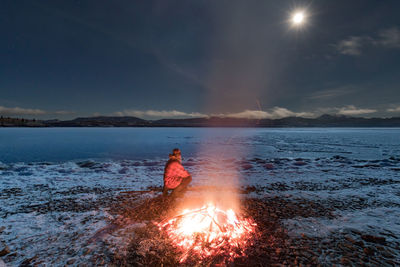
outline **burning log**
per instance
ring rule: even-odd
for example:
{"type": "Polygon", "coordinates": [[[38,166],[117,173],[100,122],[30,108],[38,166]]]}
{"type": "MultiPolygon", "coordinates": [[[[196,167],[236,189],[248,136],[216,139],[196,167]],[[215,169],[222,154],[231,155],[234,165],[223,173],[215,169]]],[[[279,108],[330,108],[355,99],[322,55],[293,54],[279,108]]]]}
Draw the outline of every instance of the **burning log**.
{"type": "Polygon", "coordinates": [[[193,255],[197,257],[201,260],[211,257],[222,255],[226,256],[229,261],[241,255],[245,249],[251,242],[251,237],[255,230],[256,225],[253,220],[237,216],[233,209],[223,210],[213,205],[208,205],[198,209],[185,210],[180,214],[164,220],[156,224],[160,231],[165,231],[175,248],[182,253],[180,260],[181,263],[186,261],[189,255],[193,255]]]}

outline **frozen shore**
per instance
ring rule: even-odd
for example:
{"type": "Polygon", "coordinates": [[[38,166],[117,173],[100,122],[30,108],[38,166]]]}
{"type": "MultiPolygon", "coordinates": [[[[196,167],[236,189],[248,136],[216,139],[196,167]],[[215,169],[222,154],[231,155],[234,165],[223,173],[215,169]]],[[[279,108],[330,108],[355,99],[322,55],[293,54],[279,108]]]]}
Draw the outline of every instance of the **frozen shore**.
{"type": "MultiPolygon", "coordinates": [[[[258,221],[262,235],[258,242],[259,250],[254,249],[247,252],[251,259],[264,259],[271,263],[299,263],[344,264],[348,262],[355,264],[400,264],[400,224],[397,217],[400,212],[400,158],[390,157],[374,160],[351,159],[341,155],[334,155],[330,157],[312,158],[274,158],[224,159],[220,161],[211,161],[206,158],[188,158],[183,163],[193,175],[193,188],[220,187],[235,175],[235,185],[247,213],[258,221]]],[[[0,197],[1,203],[0,250],[3,261],[11,266],[23,264],[81,265],[145,263],[163,261],[150,256],[166,248],[153,247],[146,233],[153,233],[152,217],[138,219],[135,213],[143,201],[149,201],[159,196],[164,164],[164,159],[140,160],[98,160],[28,163],[0,163],[0,197]],[[135,246],[142,254],[131,254],[135,246]],[[122,193],[130,191],[146,191],[150,192],[122,193]],[[143,240],[142,247],[137,247],[143,240]]],[[[189,191],[186,197],[190,197],[193,192],[189,191]]],[[[164,260],[173,261],[172,257],[164,260]]]]}

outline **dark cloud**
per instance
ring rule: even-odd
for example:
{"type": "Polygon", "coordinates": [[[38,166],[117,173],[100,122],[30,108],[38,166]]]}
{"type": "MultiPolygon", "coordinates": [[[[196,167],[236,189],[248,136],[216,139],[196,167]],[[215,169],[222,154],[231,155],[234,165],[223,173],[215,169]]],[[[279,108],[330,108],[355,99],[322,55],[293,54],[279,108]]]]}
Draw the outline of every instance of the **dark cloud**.
{"type": "Polygon", "coordinates": [[[363,46],[371,41],[372,39],[368,37],[352,36],[344,40],[341,40],[336,46],[337,49],[339,53],[346,55],[356,56],[361,55],[363,46]]]}
{"type": "Polygon", "coordinates": [[[380,31],[378,40],[376,40],[376,43],[385,47],[392,48],[400,48],[400,31],[397,27],[394,27],[380,31]]]}
{"type": "Polygon", "coordinates": [[[0,106],[0,115],[9,116],[22,116],[26,115],[31,116],[54,115],[70,115],[75,114],[75,112],[69,111],[59,110],[61,111],[48,111],[40,109],[27,108],[15,107],[8,107],[0,106]]]}
{"type": "Polygon", "coordinates": [[[3,115],[41,115],[46,114],[46,111],[39,109],[22,108],[18,107],[6,107],[0,106],[0,114],[3,115]]]}
{"type": "Polygon", "coordinates": [[[359,89],[359,88],[349,85],[344,85],[346,86],[342,86],[334,88],[330,88],[314,92],[309,97],[308,95],[308,99],[313,100],[331,100],[335,98],[348,96],[348,95],[356,93],[359,89]]]}
{"type": "Polygon", "coordinates": [[[361,115],[375,113],[378,111],[374,109],[358,108],[354,107],[356,106],[350,105],[345,107],[338,109],[340,110],[336,113],[342,115],[351,115],[349,116],[357,115],[361,115]]]}
{"type": "Polygon", "coordinates": [[[37,107],[35,116],[43,118],[85,116],[95,114],[127,114],[162,115],[181,116],[220,114],[243,116],[274,116],[309,113],[318,114],[324,107],[336,113],[343,107],[355,106],[354,110],[377,110],[376,115],[383,116],[396,106],[400,97],[398,87],[400,80],[400,22],[398,14],[400,2],[396,0],[378,1],[368,0],[306,1],[257,1],[172,1],[160,0],[111,2],[107,1],[19,1],[3,0],[0,5],[0,33],[2,37],[0,44],[0,88],[2,96],[0,105],[4,107],[37,107]],[[305,9],[307,22],[304,27],[294,28],[288,23],[293,10],[305,9]]]}
{"type": "Polygon", "coordinates": [[[208,117],[208,115],[196,112],[189,113],[181,111],[173,110],[161,110],[163,111],[155,110],[124,110],[122,111],[118,111],[113,113],[112,115],[119,116],[132,116],[142,118],[195,118],[208,117]]]}
{"type": "Polygon", "coordinates": [[[340,41],[334,46],[340,54],[348,55],[353,56],[358,56],[362,54],[363,49],[370,47],[382,48],[391,49],[400,49],[400,30],[395,27],[386,29],[380,30],[377,36],[351,36],[345,39],[340,41]]]}
{"type": "Polygon", "coordinates": [[[387,112],[391,112],[400,113],[400,106],[398,106],[396,107],[387,109],[387,112]]]}

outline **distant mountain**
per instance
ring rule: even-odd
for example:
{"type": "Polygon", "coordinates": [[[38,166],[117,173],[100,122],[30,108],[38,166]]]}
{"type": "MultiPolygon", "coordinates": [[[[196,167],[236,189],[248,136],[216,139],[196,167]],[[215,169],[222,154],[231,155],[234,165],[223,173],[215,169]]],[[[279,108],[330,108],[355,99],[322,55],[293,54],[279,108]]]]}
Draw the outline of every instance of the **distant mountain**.
{"type": "Polygon", "coordinates": [[[400,127],[400,117],[396,118],[365,118],[333,115],[325,114],[321,116],[313,119],[308,118],[294,117],[289,117],[280,119],[263,121],[259,123],[264,127],[329,127],[400,127]]]}
{"type": "Polygon", "coordinates": [[[340,116],[325,114],[317,118],[288,117],[279,119],[249,119],[227,118],[213,117],[209,118],[187,119],[167,119],[155,121],[153,122],[153,126],[158,126],[201,127],[400,127],[400,117],[396,118],[360,118],[356,117],[340,116]]]}
{"type": "Polygon", "coordinates": [[[218,117],[202,118],[177,119],[146,120],[135,117],[124,116],[126,117],[112,116],[83,117],[70,120],[63,121],[57,120],[30,120],[14,118],[4,118],[0,119],[0,126],[7,127],[400,127],[400,117],[386,118],[366,118],[331,115],[325,114],[316,118],[289,117],[278,119],[251,119],[229,118],[218,117]]]}
{"type": "Polygon", "coordinates": [[[43,121],[47,126],[56,127],[131,127],[148,126],[148,121],[139,118],[126,116],[124,117],[116,116],[112,117],[104,116],[98,116],[96,117],[80,117],[72,120],[62,121],[55,120],[43,121]]]}

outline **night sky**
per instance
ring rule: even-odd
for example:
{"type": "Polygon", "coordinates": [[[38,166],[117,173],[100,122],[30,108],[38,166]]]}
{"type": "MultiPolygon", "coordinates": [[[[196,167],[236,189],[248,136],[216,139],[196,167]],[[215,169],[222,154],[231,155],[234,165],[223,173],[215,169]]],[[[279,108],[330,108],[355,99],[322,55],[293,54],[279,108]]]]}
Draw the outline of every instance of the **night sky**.
{"type": "Polygon", "coordinates": [[[112,115],[125,115],[151,119],[167,117],[197,117],[211,115],[257,118],[276,118],[288,116],[314,117],[325,113],[369,117],[400,117],[400,1],[352,0],[302,1],[170,1],[166,0],[150,1],[36,1],[0,0],[0,115],[7,116],[46,119],[69,119],[82,116],[112,115]],[[296,27],[289,21],[295,10],[304,10],[305,23],[296,27]]]}

